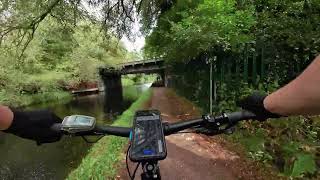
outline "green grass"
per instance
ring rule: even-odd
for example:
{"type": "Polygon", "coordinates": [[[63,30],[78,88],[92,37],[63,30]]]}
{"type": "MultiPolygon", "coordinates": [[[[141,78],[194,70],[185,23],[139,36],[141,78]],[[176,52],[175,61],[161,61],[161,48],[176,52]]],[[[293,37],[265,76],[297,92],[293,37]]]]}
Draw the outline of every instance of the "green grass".
{"type": "Polygon", "coordinates": [[[134,101],[139,98],[140,92],[136,86],[126,86],[128,87],[124,87],[123,91],[123,95],[124,99],[131,101],[134,101]]]}
{"type": "MultiPolygon", "coordinates": [[[[113,136],[106,136],[92,146],[87,156],[83,159],[81,164],[76,169],[71,172],[67,178],[68,180],[79,179],[83,180],[92,179],[113,179],[117,172],[116,164],[120,162],[123,158],[123,149],[128,142],[128,138],[124,138],[113,136]]],[[[147,102],[151,95],[151,90],[148,90],[139,97],[139,99],[132,104],[129,109],[124,112],[112,125],[117,126],[130,126],[135,112],[136,111],[141,108],[143,104],[147,102]]]]}

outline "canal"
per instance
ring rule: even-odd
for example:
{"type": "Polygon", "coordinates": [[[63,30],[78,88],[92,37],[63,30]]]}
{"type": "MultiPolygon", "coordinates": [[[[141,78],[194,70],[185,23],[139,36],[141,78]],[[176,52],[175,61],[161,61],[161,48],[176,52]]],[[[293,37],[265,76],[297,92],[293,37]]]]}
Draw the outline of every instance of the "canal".
{"type": "MultiPolygon", "coordinates": [[[[72,169],[76,168],[81,161],[82,158],[86,155],[92,144],[88,144],[80,137],[63,137],[61,141],[54,143],[37,146],[35,142],[17,137],[13,135],[0,132],[0,180],[15,179],[20,180],[43,180],[41,179],[50,180],[48,179],[57,180],[64,179],[72,169]]],[[[107,104],[112,106],[112,102],[106,102],[103,93],[91,95],[74,97],[72,100],[66,103],[50,103],[26,107],[26,109],[33,109],[46,108],[55,112],[58,116],[62,118],[69,115],[78,114],[93,116],[97,118],[97,123],[102,124],[109,124],[113,122],[117,116],[121,114],[121,111],[127,109],[130,105],[141,93],[149,88],[151,84],[146,84],[127,87],[125,87],[123,92],[124,96],[123,109],[119,112],[114,112],[111,114],[104,110],[107,104]]]]}

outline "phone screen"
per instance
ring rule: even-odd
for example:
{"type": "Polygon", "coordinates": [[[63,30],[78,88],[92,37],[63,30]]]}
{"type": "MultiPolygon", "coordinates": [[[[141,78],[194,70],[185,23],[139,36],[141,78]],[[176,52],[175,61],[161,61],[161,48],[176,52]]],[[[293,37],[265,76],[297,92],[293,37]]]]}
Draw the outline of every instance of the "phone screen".
{"type": "Polygon", "coordinates": [[[132,161],[147,160],[157,160],[166,158],[166,151],[164,138],[161,119],[159,111],[143,111],[141,114],[141,111],[136,113],[136,116],[134,122],[133,137],[132,146],[130,152],[130,158],[132,161]]]}

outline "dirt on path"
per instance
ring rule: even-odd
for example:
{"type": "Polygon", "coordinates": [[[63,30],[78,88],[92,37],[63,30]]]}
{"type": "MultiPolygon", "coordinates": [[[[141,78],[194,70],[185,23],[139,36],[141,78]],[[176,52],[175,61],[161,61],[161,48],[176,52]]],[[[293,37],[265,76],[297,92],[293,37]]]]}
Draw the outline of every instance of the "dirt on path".
{"type": "MultiPolygon", "coordinates": [[[[160,166],[162,179],[167,180],[222,180],[245,179],[278,179],[280,178],[270,174],[271,170],[261,168],[261,166],[244,158],[241,158],[241,155],[225,147],[223,142],[221,139],[217,139],[193,133],[187,133],[185,134],[177,134],[166,137],[167,151],[167,158],[160,162],[160,166]]],[[[165,88],[153,88],[153,95],[147,108],[160,110],[164,121],[174,122],[179,120],[199,117],[199,111],[187,100],[176,95],[172,90],[165,88]]],[[[120,168],[117,179],[130,179],[125,168],[125,161],[123,161],[124,167],[120,168]]],[[[135,179],[140,179],[141,168],[138,169],[135,179]]],[[[132,162],[130,162],[129,166],[132,172],[135,166],[132,162]]]]}

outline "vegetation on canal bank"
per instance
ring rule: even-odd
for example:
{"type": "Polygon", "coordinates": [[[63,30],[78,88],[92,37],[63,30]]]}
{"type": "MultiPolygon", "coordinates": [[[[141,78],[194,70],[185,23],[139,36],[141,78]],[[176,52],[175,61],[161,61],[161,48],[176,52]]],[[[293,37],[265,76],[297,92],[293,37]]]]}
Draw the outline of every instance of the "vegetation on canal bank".
{"type": "Polygon", "coordinates": [[[51,72],[45,72],[41,74],[35,75],[24,74],[17,72],[11,71],[8,75],[12,76],[4,80],[0,79],[6,82],[5,86],[1,86],[0,95],[0,103],[3,104],[12,106],[16,107],[25,106],[32,104],[42,103],[54,101],[67,100],[71,99],[71,94],[68,92],[63,90],[59,84],[59,81],[67,79],[65,73],[51,72]]]}
{"type": "Polygon", "coordinates": [[[51,1],[28,1],[19,0],[15,1],[0,1],[0,104],[4,104],[14,106],[23,106],[31,104],[64,99],[71,96],[65,91],[70,88],[77,87],[84,83],[92,84],[97,82],[98,78],[98,67],[107,65],[113,66],[124,61],[129,61],[137,57],[134,53],[129,53],[124,47],[117,36],[101,29],[101,24],[86,16],[85,12],[81,7],[79,12],[71,12],[76,5],[67,1],[57,0],[51,1]]]}
{"type": "MultiPolygon", "coordinates": [[[[319,0],[306,1],[302,0],[286,0],[282,1],[274,0],[241,1],[237,0],[196,0],[192,1],[186,0],[182,0],[174,2],[171,7],[159,15],[155,24],[148,26],[148,21],[142,21],[150,34],[146,38],[146,45],[144,51],[146,57],[163,57],[171,71],[173,79],[171,83],[180,94],[193,101],[205,111],[209,111],[210,83],[210,60],[212,64],[212,71],[214,84],[216,91],[216,100],[213,104],[215,113],[239,110],[235,102],[244,96],[248,95],[254,91],[269,93],[284,85],[296,77],[320,52],[320,36],[319,31],[320,5],[319,0]]],[[[291,117],[262,123],[256,122],[244,122],[239,125],[235,134],[230,136],[234,141],[245,147],[249,157],[260,162],[276,167],[282,175],[292,178],[319,179],[320,175],[320,124],[319,117],[291,117]]],[[[145,19],[150,19],[146,14],[145,19]]]]}
{"type": "MultiPolygon", "coordinates": [[[[96,67],[102,64],[113,65],[128,57],[127,53],[118,41],[123,35],[133,36],[133,19],[136,19],[136,11],[140,12],[143,33],[147,35],[144,53],[147,58],[164,57],[176,78],[175,86],[178,91],[204,109],[208,110],[209,84],[209,71],[208,59],[213,61],[214,80],[217,88],[217,101],[214,105],[217,112],[236,110],[235,101],[253,90],[270,92],[291,80],[305,68],[320,51],[320,13],[320,0],[258,0],[254,1],[232,0],[186,0],[172,1],[146,0],[128,1],[124,3],[120,1],[92,1],[84,5],[84,1],[55,0],[39,1],[12,0],[0,2],[0,103],[15,105],[24,105],[41,101],[49,101],[52,97],[60,99],[66,95],[63,88],[67,85],[75,85],[96,80],[96,67]],[[96,10],[103,16],[95,17],[91,10],[96,10]],[[126,11],[133,8],[137,9],[130,12],[126,11]]],[[[247,148],[248,154],[253,159],[276,166],[280,172],[290,177],[319,179],[320,159],[319,149],[320,127],[318,118],[297,117],[277,121],[261,123],[250,122],[241,124],[239,133],[232,136],[247,148]]],[[[95,166],[87,170],[96,170],[95,166]]]]}
{"type": "MultiPolygon", "coordinates": [[[[115,177],[117,169],[115,168],[115,164],[119,163],[123,157],[123,149],[128,142],[128,138],[124,138],[113,136],[106,136],[93,145],[86,157],[83,159],[81,164],[74,170],[70,173],[67,179],[71,180],[75,179],[79,180],[96,179],[112,179],[115,177]]],[[[119,126],[130,126],[135,112],[144,106],[142,105],[151,97],[152,91],[148,90],[141,95],[138,100],[133,103],[112,125],[119,126]]]]}
{"type": "Polygon", "coordinates": [[[84,83],[97,83],[98,79],[98,67],[106,65],[115,65],[121,62],[127,56],[127,52],[116,38],[105,39],[97,26],[86,21],[79,22],[76,27],[67,26],[63,27],[54,19],[48,18],[39,26],[37,31],[34,35],[33,41],[27,47],[22,57],[17,53],[17,49],[12,47],[7,41],[3,41],[3,46],[0,47],[0,103],[15,106],[19,106],[56,100],[64,99],[71,96],[67,93],[68,89],[76,87],[84,83]]]}

